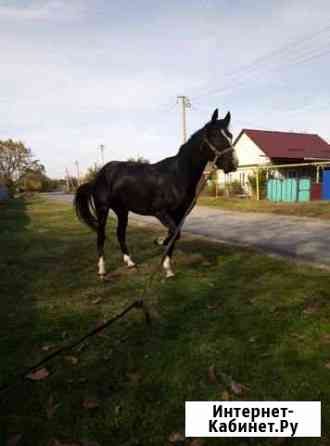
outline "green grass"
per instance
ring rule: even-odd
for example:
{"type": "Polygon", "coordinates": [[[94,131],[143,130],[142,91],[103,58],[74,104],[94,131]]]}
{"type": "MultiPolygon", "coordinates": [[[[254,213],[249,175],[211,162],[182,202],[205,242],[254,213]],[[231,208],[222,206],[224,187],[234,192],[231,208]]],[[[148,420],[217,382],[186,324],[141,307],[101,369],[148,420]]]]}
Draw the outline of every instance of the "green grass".
{"type": "Polygon", "coordinates": [[[201,205],[215,207],[222,209],[243,212],[264,212],[284,215],[288,215],[302,217],[311,217],[330,220],[330,201],[312,201],[304,203],[273,203],[267,200],[262,200],[258,201],[251,198],[233,198],[235,197],[227,198],[221,197],[217,198],[204,196],[199,199],[198,204],[201,205]]]}
{"type": "MultiPolygon", "coordinates": [[[[175,258],[176,278],[165,282],[159,274],[146,300],[153,314],[152,327],[146,326],[142,314],[136,311],[107,329],[104,336],[98,336],[88,342],[83,350],[71,353],[80,360],[75,366],[66,358],[58,358],[47,366],[51,374],[46,380],[35,382],[26,381],[0,397],[0,445],[5,444],[5,437],[11,432],[23,433],[22,446],[47,445],[52,437],[66,443],[84,439],[97,441],[101,446],[166,445],[171,432],[184,431],[184,400],[220,400],[226,390],[231,400],[322,400],[323,445],[330,444],[325,436],[330,436],[330,370],[326,366],[330,361],[330,289],[328,272],[296,265],[256,254],[252,251],[233,249],[195,239],[184,238],[178,245],[175,258]],[[242,395],[236,397],[221,379],[222,372],[247,387],[242,395]],[[82,408],[82,401],[87,398],[98,399],[99,407],[93,410],[82,408]],[[58,406],[52,416],[46,416],[50,395],[58,406]],[[210,382],[208,371],[213,364],[218,374],[218,383],[210,382]]],[[[100,283],[96,276],[95,235],[76,221],[70,206],[38,199],[12,201],[7,207],[0,207],[0,265],[1,287],[0,338],[0,385],[7,382],[13,374],[48,354],[41,348],[50,344],[56,346],[76,338],[122,309],[140,295],[147,275],[159,261],[161,252],[152,242],[155,234],[148,229],[130,227],[128,237],[134,259],[140,264],[138,272],[129,272],[123,267],[112,224],[108,227],[109,235],[106,248],[108,267],[113,273],[111,281],[100,283]],[[92,303],[96,298],[102,298],[99,304],[92,303]]],[[[203,445],[276,445],[278,440],[215,439],[205,441],[203,445]]],[[[293,439],[298,445],[319,446],[320,439],[293,439]]]]}

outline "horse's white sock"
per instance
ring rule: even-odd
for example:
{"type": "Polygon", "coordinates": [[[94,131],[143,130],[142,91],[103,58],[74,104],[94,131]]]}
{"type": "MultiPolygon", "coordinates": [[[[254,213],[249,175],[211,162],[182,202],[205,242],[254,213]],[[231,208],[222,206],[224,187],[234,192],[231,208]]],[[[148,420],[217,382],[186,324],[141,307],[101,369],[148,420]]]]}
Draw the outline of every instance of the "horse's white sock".
{"type": "Polygon", "coordinates": [[[174,275],[174,274],[171,268],[171,260],[169,256],[166,256],[164,261],[163,264],[163,268],[165,269],[166,277],[167,278],[173,277],[174,275]]]}
{"type": "Polygon", "coordinates": [[[164,237],[158,237],[156,240],[157,245],[162,246],[164,245],[164,241],[167,239],[164,237]]]}
{"type": "Polygon", "coordinates": [[[105,262],[103,257],[102,255],[99,259],[98,264],[98,274],[101,276],[105,275],[105,262]]]}
{"type": "Polygon", "coordinates": [[[123,258],[124,262],[128,265],[127,266],[131,268],[131,267],[135,267],[136,265],[132,260],[130,256],[126,254],[124,254],[123,258]]]}

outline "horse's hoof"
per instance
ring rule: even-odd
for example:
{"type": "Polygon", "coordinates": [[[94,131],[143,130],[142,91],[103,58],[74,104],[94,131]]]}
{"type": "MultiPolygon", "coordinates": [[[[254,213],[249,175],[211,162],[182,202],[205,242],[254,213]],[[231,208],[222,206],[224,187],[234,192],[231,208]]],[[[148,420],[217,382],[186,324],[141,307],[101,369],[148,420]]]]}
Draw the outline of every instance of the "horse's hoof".
{"type": "Polygon", "coordinates": [[[126,254],[123,257],[124,262],[128,267],[129,268],[135,268],[136,266],[135,262],[133,262],[130,256],[126,254]]]}
{"type": "Polygon", "coordinates": [[[167,271],[165,275],[166,279],[172,278],[175,277],[175,273],[172,271],[167,271]]]}

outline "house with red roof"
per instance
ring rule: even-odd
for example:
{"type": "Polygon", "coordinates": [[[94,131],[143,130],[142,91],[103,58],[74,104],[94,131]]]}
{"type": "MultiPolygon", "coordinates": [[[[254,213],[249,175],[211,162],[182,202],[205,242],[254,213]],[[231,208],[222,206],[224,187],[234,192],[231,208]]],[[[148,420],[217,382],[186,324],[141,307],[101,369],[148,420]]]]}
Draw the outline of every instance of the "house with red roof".
{"type": "Polygon", "coordinates": [[[219,183],[221,184],[238,180],[246,191],[248,190],[248,176],[255,173],[255,166],[278,165],[279,167],[278,171],[272,169],[272,174],[279,177],[293,178],[308,177],[315,182],[316,169],[311,167],[306,166],[306,163],[330,161],[330,145],[317,134],[259,130],[255,129],[242,129],[234,143],[235,148],[239,162],[239,168],[237,172],[225,175],[223,173],[219,174],[219,183]],[[292,164],[296,165],[291,168],[281,169],[280,165],[290,165],[292,164]],[[302,164],[301,168],[298,164],[302,164]]]}

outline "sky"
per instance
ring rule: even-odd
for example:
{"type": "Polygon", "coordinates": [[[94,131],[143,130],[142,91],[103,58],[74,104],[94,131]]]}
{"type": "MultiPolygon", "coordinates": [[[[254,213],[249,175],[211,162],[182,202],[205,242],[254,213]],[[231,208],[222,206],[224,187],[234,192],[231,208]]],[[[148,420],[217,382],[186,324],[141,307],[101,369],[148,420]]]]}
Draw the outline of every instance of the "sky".
{"type": "Polygon", "coordinates": [[[176,102],[177,95],[188,95],[192,106],[187,112],[188,135],[194,133],[209,120],[214,109],[218,107],[221,116],[230,110],[232,115],[231,130],[236,137],[242,128],[253,128],[317,133],[328,141],[330,137],[330,2],[326,0],[202,0],[133,1],[122,2],[103,0],[0,0],[0,139],[22,140],[45,166],[50,177],[64,178],[66,168],[75,175],[75,160],[79,161],[81,173],[96,162],[100,163],[100,143],[105,145],[105,161],[122,160],[139,154],[153,162],[176,153],[181,143],[180,107],[176,102]]]}

